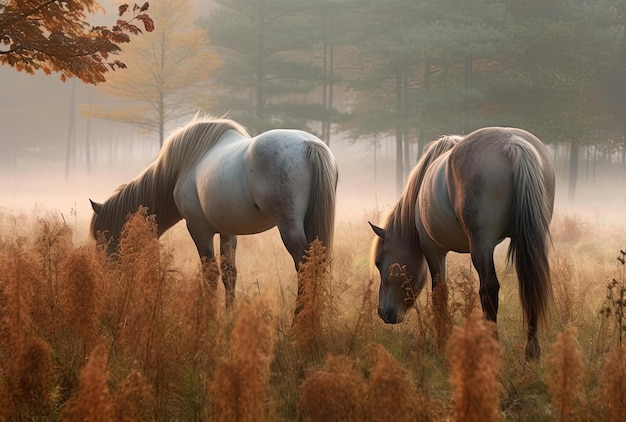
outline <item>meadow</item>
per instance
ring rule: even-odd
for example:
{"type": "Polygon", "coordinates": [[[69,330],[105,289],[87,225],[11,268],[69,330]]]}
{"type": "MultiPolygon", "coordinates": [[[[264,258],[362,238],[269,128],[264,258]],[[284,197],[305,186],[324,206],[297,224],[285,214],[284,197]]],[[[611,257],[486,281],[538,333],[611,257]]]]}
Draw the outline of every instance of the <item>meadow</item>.
{"type": "Polygon", "coordinates": [[[548,323],[540,332],[542,359],[538,362],[524,361],[525,334],[515,272],[505,266],[506,244],[495,250],[501,286],[497,341],[492,326],[482,320],[478,300],[478,280],[467,255],[450,254],[447,300],[449,313],[443,316],[429,291],[423,291],[404,324],[385,326],[376,314],[378,280],[371,270],[369,256],[372,235],[366,221],[380,219],[377,210],[337,222],[334,252],[326,259],[323,246],[314,243],[299,274],[306,282],[303,310],[294,321],[296,274],[276,230],[240,239],[236,309],[225,312],[223,287],[215,267],[205,283],[193,243],[180,223],[158,241],[151,217],[138,213],[128,222],[117,261],[106,256],[91,242],[76,242],[74,227],[56,214],[34,217],[0,209],[0,312],[2,336],[0,347],[0,420],[178,421],[459,420],[518,420],[523,421],[624,420],[626,413],[626,353],[620,345],[626,331],[625,221],[557,211],[553,220],[551,261],[554,298],[548,323]]]}

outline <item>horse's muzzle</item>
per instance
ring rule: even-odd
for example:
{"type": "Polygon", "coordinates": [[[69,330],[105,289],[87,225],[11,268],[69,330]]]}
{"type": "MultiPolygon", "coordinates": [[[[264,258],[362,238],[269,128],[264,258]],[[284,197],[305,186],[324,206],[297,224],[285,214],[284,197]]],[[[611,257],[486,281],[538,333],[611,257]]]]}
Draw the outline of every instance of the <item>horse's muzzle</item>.
{"type": "Polygon", "coordinates": [[[387,324],[394,324],[401,323],[404,319],[404,312],[399,312],[395,309],[389,309],[385,310],[384,308],[379,308],[378,313],[379,317],[387,324]]]}

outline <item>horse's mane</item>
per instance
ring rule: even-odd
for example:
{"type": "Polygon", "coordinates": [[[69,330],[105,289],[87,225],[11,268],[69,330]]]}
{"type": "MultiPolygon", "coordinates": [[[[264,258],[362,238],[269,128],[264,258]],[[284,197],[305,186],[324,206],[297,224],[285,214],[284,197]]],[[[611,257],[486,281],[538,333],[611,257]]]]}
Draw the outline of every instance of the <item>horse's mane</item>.
{"type": "MultiPolygon", "coordinates": [[[[421,157],[411,172],[409,176],[403,192],[393,208],[383,219],[383,228],[395,239],[400,241],[409,248],[416,248],[419,244],[418,234],[415,223],[416,200],[426,172],[435,159],[455,146],[463,137],[456,135],[447,135],[441,137],[427,145],[421,157]]],[[[378,249],[379,245],[375,245],[375,249],[378,249]]]]}
{"type": "Polygon", "coordinates": [[[138,176],[127,184],[121,185],[103,205],[101,211],[92,218],[90,231],[94,237],[97,230],[108,230],[111,235],[116,236],[125,222],[128,214],[136,211],[139,205],[148,207],[150,214],[156,214],[159,235],[181,219],[173,199],[173,189],[180,173],[194,166],[197,162],[217,141],[226,130],[233,129],[245,136],[249,136],[244,127],[229,119],[221,118],[215,118],[205,115],[196,115],[191,121],[171,134],[166,140],[163,147],[153,163],[138,176]],[[94,226],[98,216],[98,227],[94,226]]]}

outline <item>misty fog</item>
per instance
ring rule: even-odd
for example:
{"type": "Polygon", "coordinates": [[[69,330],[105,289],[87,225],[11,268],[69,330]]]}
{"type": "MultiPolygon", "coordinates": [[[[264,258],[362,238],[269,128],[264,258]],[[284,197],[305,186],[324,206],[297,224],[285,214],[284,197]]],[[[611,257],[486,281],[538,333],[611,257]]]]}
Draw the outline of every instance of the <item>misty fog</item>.
{"type": "MultiPolygon", "coordinates": [[[[0,208],[3,213],[22,213],[33,216],[51,214],[60,215],[70,224],[77,222],[78,238],[84,240],[91,211],[88,199],[103,201],[121,184],[129,181],[150,164],[159,151],[154,136],[129,125],[85,117],[81,113],[81,107],[88,103],[103,101],[96,88],[85,85],[78,81],[60,82],[57,76],[27,75],[4,65],[0,70],[1,91],[0,98],[0,145],[4,146],[0,153],[14,155],[0,160],[0,208]],[[88,164],[85,149],[87,137],[92,145],[88,164]],[[74,143],[73,148],[68,152],[68,142],[74,143]],[[76,106],[71,107],[72,95],[76,106]],[[72,112],[76,121],[69,120],[72,112]]],[[[338,188],[338,220],[364,225],[367,218],[374,218],[391,207],[398,195],[395,180],[395,140],[392,135],[379,138],[375,147],[370,137],[350,140],[344,134],[333,131],[330,146],[339,163],[340,177],[338,188]]],[[[615,156],[610,163],[603,157],[594,163],[587,160],[586,149],[581,148],[576,198],[573,202],[567,199],[568,151],[566,146],[552,143],[550,139],[543,139],[556,157],[557,181],[557,213],[580,213],[592,221],[624,220],[626,206],[626,165],[615,156]]],[[[411,145],[410,161],[413,165],[417,157],[417,145],[411,145]]],[[[200,1],[202,14],[209,10],[209,4],[200,1]]],[[[494,119],[492,125],[507,124],[494,119]]],[[[524,127],[532,133],[533,127],[524,127]]]]}

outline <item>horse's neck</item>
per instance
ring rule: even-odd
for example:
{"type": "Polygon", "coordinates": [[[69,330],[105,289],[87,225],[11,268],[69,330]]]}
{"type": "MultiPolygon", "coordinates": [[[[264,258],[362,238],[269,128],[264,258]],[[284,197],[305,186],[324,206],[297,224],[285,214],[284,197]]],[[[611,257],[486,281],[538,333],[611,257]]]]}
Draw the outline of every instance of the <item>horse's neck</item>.
{"type": "Polygon", "coordinates": [[[415,220],[418,209],[417,200],[420,189],[429,168],[437,158],[448,151],[458,142],[456,138],[441,139],[430,145],[428,149],[411,172],[409,176],[404,190],[393,211],[393,229],[396,237],[404,243],[407,248],[415,249],[419,249],[419,238],[415,220]]]}
{"type": "Polygon", "coordinates": [[[158,228],[158,235],[160,236],[166,231],[182,219],[174,201],[173,192],[176,181],[172,174],[167,174],[162,167],[155,165],[149,169],[128,185],[125,189],[132,189],[128,194],[131,207],[147,206],[149,214],[155,214],[158,228]]]}
{"type": "Polygon", "coordinates": [[[392,232],[392,236],[398,241],[402,243],[408,250],[415,250],[419,248],[419,240],[415,220],[415,216],[417,192],[411,189],[407,189],[397,203],[391,214],[387,227],[387,230],[392,232]]]}

